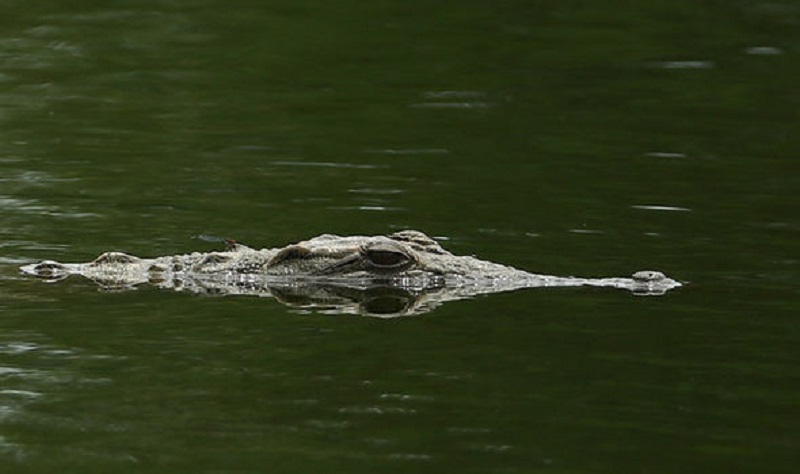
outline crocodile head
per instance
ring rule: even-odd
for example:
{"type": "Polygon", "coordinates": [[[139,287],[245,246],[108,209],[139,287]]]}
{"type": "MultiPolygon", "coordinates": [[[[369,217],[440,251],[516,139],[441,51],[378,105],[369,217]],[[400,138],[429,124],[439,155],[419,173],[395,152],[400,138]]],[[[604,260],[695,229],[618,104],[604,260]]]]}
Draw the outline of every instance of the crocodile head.
{"type": "Polygon", "coordinates": [[[445,256],[453,257],[450,253],[441,248],[438,243],[423,233],[416,231],[402,231],[386,236],[364,237],[342,237],[330,235],[324,235],[280,249],[261,267],[261,271],[269,275],[322,278],[367,278],[432,276],[442,275],[447,272],[440,260],[445,256]]]}

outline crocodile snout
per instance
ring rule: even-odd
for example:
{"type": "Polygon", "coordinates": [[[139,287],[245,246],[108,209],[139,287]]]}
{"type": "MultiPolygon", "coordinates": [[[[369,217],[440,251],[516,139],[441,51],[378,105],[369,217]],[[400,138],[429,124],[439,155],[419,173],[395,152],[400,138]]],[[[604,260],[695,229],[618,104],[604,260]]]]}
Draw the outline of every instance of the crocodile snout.
{"type": "Polygon", "coordinates": [[[49,260],[46,260],[39,263],[22,266],[20,269],[23,273],[30,275],[48,279],[59,279],[65,277],[68,273],[66,267],[62,264],[58,262],[49,260]]]}

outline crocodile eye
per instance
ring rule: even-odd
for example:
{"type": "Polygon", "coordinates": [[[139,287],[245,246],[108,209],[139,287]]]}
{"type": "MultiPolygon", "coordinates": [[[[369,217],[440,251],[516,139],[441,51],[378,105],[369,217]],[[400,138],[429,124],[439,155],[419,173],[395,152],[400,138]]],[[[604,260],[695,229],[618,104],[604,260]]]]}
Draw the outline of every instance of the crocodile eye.
{"type": "Polygon", "coordinates": [[[376,268],[381,269],[399,269],[412,264],[414,259],[397,247],[388,245],[378,244],[365,249],[365,256],[369,263],[376,268]]]}

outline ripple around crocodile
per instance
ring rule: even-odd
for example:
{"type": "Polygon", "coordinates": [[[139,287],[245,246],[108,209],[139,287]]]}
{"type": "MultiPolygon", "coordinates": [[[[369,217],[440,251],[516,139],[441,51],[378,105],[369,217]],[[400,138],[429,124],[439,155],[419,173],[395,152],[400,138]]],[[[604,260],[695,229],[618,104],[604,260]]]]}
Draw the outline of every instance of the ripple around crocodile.
{"type": "Polygon", "coordinates": [[[125,290],[146,283],[162,288],[208,295],[241,295],[270,296],[288,305],[328,312],[365,314],[383,317],[425,313],[445,302],[491,293],[510,291],[526,288],[591,286],[623,289],[638,295],[660,295],[683,285],[657,271],[638,271],[630,277],[593,278],[565,277],[537,274],[467,256],[456,256],[442,248],[438,242],[419,231],[405,230],[386,236],[339,236],[327,234],[280,248],[258,250],[232,242],[224,251],[146,258],[141,258],[119,252],[107,252],[87,263],[62,263],[50,260],[22,266],[21,273],[56,282],[74,274],[93,280],[105,290],[125,290]]]}

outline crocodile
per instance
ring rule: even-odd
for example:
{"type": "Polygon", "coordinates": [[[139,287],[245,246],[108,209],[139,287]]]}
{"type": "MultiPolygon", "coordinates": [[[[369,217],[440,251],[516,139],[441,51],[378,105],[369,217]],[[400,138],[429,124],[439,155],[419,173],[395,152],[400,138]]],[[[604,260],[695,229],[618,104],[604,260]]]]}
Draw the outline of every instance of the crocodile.
{"type": "Polygon", "coordinates": [[[107,252],[87,263],[64,263],[48,260],[22,266],[21,272],[53,283],[75,274],[92,280],[105,290],[127,290],[146,283],[165,289],[210,295],[249,295],[273,297],[291,306],[334,312],[389,316],[425,313],[447,301],[464,299],[483,294],[511,291],[525,288],[590,286],[623,289],[638,295],[661,295],[683,284],[657,271],[639,271],[628,277],[593,278],[565,277],[531,273],[508,266],[448,252],[434,239],[419,231],[405,230],[385,236],[341,236],[326,234],[280,248],[254,249],[230,240],[226,250],[149,258],[141,258],[121,252],[107,252]]]}

